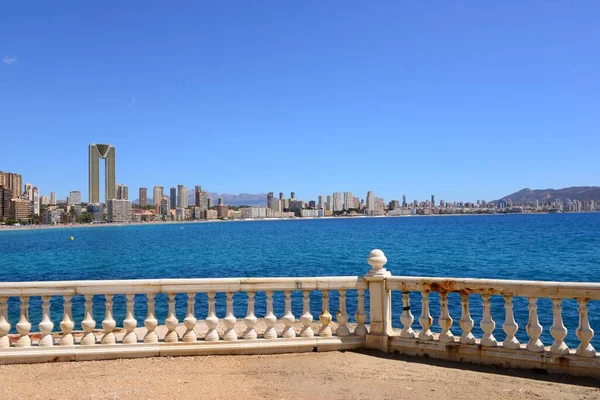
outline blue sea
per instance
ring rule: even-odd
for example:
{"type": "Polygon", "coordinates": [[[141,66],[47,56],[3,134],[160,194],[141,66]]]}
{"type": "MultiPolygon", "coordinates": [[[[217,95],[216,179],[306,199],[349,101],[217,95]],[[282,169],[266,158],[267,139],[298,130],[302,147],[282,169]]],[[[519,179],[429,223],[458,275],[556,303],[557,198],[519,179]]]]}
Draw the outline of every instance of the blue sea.
{"type": "MultiPolygon", "coordinates": [[[[80,227],[74,228],[0,231],[0,281],[32,281],[110,279],[315,276],[364,275],[369,269],[366,259],[373,248],[383,249],[388,259],[386,268],[396,275],[600,282],[600,213],[570,214],[371,218],[350,218],[274,221],[246,221],[124,226],[80,227]]],[[[567,342],[571,347],[577,344],[575,330],[578,324],[577,303],[567,299],[563,304],[563,317],[568,330],[567,342]]],[[[552,339],[548,331],[552,323],[550,300],[541,298],[538,302],[540,322],[544,327],[543,342],[550,345],[552,339]]],[[[515,298],[515,308],[520,341],[526,341],[527,299],[515,298]]],[[[495,335],[500,341],[504,336],[501,325],[504,319],[503,299],[494,295],[492,311],[496,325],[495,335]]],[[[592,327],[597,333],[592,344],[600,350],[600,301],[590,301],[590,316],[592,327]]],[[[458,294],[450,294],[449,299],[451,315],[454,319],[453,332],[459,335],[460,301],[458,294]]],[[[475,323],[474,334],[480,336],[481,298],[471,295],[471,312],[475,323]]],[[[399,293],[393,293],[394,326],[400,327],[401,298],[399,293]]],[[[145,296],[136,296],[136,316],[141,327],[145,316],[145,296]]],[[[237,318],[243,318],[246,306],[244,294],[235,294],[235,310],[237,318]]],[[[40,322],[40,300],[32,297],[30,315],[34,325],[40,322]]],[[[124,313],[124,296],[115,296],[115,316],[120,326],[124,313]]],[[[62,314],[62,298],[51,301],[56,330],[62,314]]],[[[94,314],[99,328],[103,317],[103,296],[96,296],[94,314]]],[[[198,293],[196,310],[199,320],[206,315],[206,296],[198,293]]],[[[433,328],[438,331],[439,297],[433,293],[431,311],[435,321],[433,328]]],[[[312,313],[316,321],[320,312],[320,294],[315,292],[311,295],[312,313]]],[[[420,307],[420,294],[414,293],[411,298],[416,330],[420,307]]],[[[18,322],[18,299],[11,299],[9,306],[10,323],[18,322]]],[[[185,315],[185,295],[177,295],[177,313],[181,322],[185,315]]],[[[166,317],[166,301],[157,295],[157,312],[160,321],[166,317]]],[[[82,298],[75,298],[74,316],[79,323],[83,315],[82,298]]],[[[293,309],[297,319],[301,314],[301,293],[293,295],[293,309]]],[[[257,294],[257,313],[260,318],[264,312],[264,295],[257,294]]],[[[275,313],[283,315],[282,294],[275,296],[275,313]]],[[[218,316],[224,316],[224,294],[217,296],[218,316]]],[[[348,312],[355,313],[355,293],[348,293],[348,312]]],[[[334,316],[337,310],[337,293],[332,293],[331,311],[334,316]]]]}

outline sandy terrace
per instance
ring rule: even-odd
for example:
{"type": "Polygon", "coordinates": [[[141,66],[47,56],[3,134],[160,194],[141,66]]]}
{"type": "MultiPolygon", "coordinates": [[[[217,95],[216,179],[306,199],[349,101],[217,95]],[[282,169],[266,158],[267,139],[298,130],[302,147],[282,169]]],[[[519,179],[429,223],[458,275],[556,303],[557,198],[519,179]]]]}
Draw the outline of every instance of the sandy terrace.
{"type": "Polygon", "coordinates": [[[577,379],[518,371],[503,372],[492,368],[468,367],[472,369],[458,369],[456,364],[444,363],[422,363],[418,360],[382,356],[377,353],[348,352],[294,354],[254,356],[217,356],[161,358],[0,366],[0,399],[159,399],[173,398],[288,399],[380,399],[600,399],[599,382],[588,379],[577,379]]]}

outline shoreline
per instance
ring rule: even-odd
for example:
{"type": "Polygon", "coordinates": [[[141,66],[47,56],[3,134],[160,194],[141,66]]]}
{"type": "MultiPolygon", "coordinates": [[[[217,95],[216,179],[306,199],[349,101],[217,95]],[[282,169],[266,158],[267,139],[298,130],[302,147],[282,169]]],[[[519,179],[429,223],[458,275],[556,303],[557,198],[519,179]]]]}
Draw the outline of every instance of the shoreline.
{"type": "MultiPolygon", "coordinates": [[[[38,225],[12,226],[0,225],[0,232],[29,230],[62,229],[73,228],[77,229],[84,228],[114,227],[133,226],[152,226],[161,225],[192,224],[218,223],[241,222],[289,221],[332,220],[375,218],[400,218],[423,217],[453,217],[476,216],[497,216],[520,215],[548,215],[557,213],[543,212],[538,212],[534,213],[517,213],[513,214],[509,213],[505,214],[501,213],[490,214],[486,213],[442,214],[416,215],[392,215],[370,216],[364,215],[342,216],[308,217],[284,218],[265,218],[220,220],[222,219],[208,220],[179,221],[144,222],[126,223],[109,223],[87,224],[49,225],[38,225]]],[[[587,214],[596,212],[574,212],[572,213],[558,213],[561,214],[587,214]]]]}

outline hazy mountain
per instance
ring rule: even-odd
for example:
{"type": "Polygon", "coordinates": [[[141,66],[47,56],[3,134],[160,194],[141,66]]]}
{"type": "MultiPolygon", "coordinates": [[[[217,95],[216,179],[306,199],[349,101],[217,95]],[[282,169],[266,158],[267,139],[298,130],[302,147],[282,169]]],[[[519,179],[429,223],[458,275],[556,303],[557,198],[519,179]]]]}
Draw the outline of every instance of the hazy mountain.
{"type": "Polygon", "coordinates": [[[572,187],[560,189],[537,189],[533,190],[528,188],[523,189],[519,191],[506,196],[499,200],[511,200],[517,203],[522,203],[531,202],[536,200],[543,201],[551,201],[561,200],[563,201],[567,199],[583,201],[594,200],[600,200],[600,186],[585,186],[581,187],[572,187]]]}

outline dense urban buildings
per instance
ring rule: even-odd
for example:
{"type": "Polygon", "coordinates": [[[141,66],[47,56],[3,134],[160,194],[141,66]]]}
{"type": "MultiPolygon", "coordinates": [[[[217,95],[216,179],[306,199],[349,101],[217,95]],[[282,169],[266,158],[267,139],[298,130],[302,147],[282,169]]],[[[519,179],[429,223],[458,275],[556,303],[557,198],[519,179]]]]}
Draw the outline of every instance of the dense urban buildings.
{"type": "Polygon", "coordinates": [[[146,207],[147,205],[147,188],[143,187],[139,188],[139,205],[142,207],[146,207]]]}
{"type": "Polygon", "coordinates": [[[56,193],[55,192],[51,192],[50,195],[50,205],[56,205],[57,203],[56,197],[56,193]]]}
{"type": "Polygon", "coordinates": [[[73,205],[79,205],[82,203],[81,196],[81,192],[79,191],[71,191],[69,194],[68,200],[68,204],[73,205]]]}
{"type": "Polygon", "coordinates": [[[12,191],[12,195],[16,198],[21,198],[22,184],[22,175],[16,173],[6,172],[0,171],[0,186],[4,186],[12,191]]]}
{"type": "Polygon", "coordinates": [[[131,202],[127,200],[121,199],[112,199],[107,202],[107,218],[108,222],[122,223],[126,223],[131,222],[132,216],[132,209],[131,202]]]}
{"type": "Polygon", "coordinates": [[[128,195],[128,186],[120,184],[117,184],[116,187],[116,196],[115,198],[119,200],[129,200],[128,195]]]}
{"type": "Polygon", "coordinates": [[[184,209],[188,207],[187,189],[185,186],[180,184],[177,188],[177,208],[181,208],[184,209]]]}
{"type": "Polygon", "coordinates": [[[163,191],[163,187],[161,186],[154,186],[153,191],[153,205],[160,204],[164,194],[163,191]]]}
{"type": "Polygon", "coordinates": [[[175,187],[171,187],[170,190],[170,209],[175,209],[177,204],[177,188],[175,187]]]}
{"type": "Polygon", "coordinates": [[[99,167],[100,159],[105,159],[105,201],[116,198],[116,151],[114,146],[106,144],[89,144],[89,203],[100,203],[100,174],[99,167]]]}

